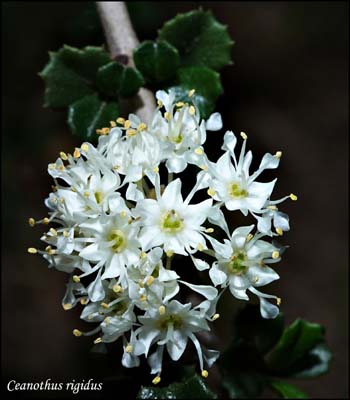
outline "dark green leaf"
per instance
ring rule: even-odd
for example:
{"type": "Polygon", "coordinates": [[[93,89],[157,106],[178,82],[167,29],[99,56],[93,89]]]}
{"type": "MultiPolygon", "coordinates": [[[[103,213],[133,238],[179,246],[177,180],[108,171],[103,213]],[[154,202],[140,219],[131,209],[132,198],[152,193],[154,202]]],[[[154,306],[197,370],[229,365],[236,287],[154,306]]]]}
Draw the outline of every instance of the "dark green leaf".
{"type": "Polygon", "coordinates": [[[247,305],[238,315],[235,322],[236,333],[238,337],[242,338],[247,342],[256,347],[260,353],[265,354],[274,347],[282,335],[284,327],[284,318],[282,314],[280,314],[274,319],[266,319],[261,317],[260,308],[254,305],[247,305]]]}
{"type": "Polygon", "coordinates": [[[93,84],[99,67],[104,64],[108,63],[110,59],[108,55],[102,48],[96,47],[87,47],[81,50],[69,46],[65,46],[57,52],[50,53],[50,61],[39,75],[44,79],[46,85],[44,101],[45,106],[56,107],[64,107],[85,96],[94,92],[93,84]]]}
{"type": "Polygon", "coordinates": [[[189,66],[205,66],[217,70],[230,63],[230,53],[233,42],[230,37],[225,26],[216,21],[209,11],[196,10],[184,14],[180,14],[173,19],[165,23],[159,33],[159,38],[168,42],[179,50],[182,65],[189,66]]]}
{"type": "Polygon", "coordinates": [[[300,360],[313,348],[324,340],[324,328],[318,324],[310,323],[304,320],[298,319],[285,330],[281,338],[269,356],[268,359],[269,366],[274,370],[282,371],[287,370],[300,360]]]}
{"type": "Polygon", "coordinates": [[[178,79],[179,85],[172,88],[176,94],[176,101],[182,101],[192,103],[192,102],[198,107],[202,118],[207,118],[212,112],[215,106],[216,98],[223,92],[219,74],[211,69],[204,67],[188,67],[186,68],[182,68],[178,70],[178,79]],[[195,94],[190,98],[188,95],[188,91],[194,89],[195,89],[195,94]]]}
{"type": "Polygon", "coordinates": [[[198,375],[195,375],[190,378],[180,383],[175,383],[163,388],[157,387],[148,387],[142,386],[137,396],[137,399],[214,399],[218,397],[211,391],[204,382],[198,375]]]}
{"type": "Polygon", "coordinates": [[[73,132],[84,140],[97,139],[96,130],[109,125],[109,121],[114,120],[118,117],[119,113],[118,104],[114,102],[107,103],[100,100],[96,94],[94,95],[87,96],[77,101],[69,106],[68,117],[68,123],[73,132]]]}
{"type": "Polygon", "coordinates": [[[326,373],[329,369],[329,365],[332,358],[331,352],[327,346],[323,343],[321,343],[308,352],[301,360],[295,363],[289,373],[289,377],[290,376],[297,378],[311,378],[319,376],[326,373]]]}
{"type": "Polygon", "coordinates": [[[175,76],[180,60],[177,49],[165,41],[160,41],[156,42],[150,41],[144,41],[134,52],[134,58],[135,64],[145,78],[148,83],[153,84],[164,82],[175,76]]]}
{"type": "Polygon", "coordinates": [[[97,75],[97,84],[99,89],[106,95],[112,98],[117,99],[119,95],[126,97],[135,95],[144,82],[142,75],[135,68],[128,67],[116,62],[111,62],[99,68],[97,75]]]}
{"type": "Polygon", "coordinates": [[[293,385],[284,382],[278,381],[271,381],[270,385],[276,392],[282,396],[282,398],[289,399],[304,399],[308,398],[306,394],[293,385]]]}

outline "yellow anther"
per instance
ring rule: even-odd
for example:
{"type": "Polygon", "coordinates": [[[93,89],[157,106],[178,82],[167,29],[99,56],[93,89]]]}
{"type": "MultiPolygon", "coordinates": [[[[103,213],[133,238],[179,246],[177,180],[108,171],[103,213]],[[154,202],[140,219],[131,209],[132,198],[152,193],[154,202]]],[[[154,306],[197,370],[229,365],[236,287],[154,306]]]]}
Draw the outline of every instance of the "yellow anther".
{"type": "Polygon", "coordinates": [[[194,106],[192,104],[189,108],[189,113],[190,115],[194,115],[196,111],[194,106]]]}
{"type": "Polygon", "coordinates": [[[121,167],[118,165],[116,165],[112,167],[114,171],[115,170],[117,170],[121,167]]]}
{"type": "Polygon", "coordinates": [[[140,301],[145,302],[147,299],[146,295],[141,295],[140,297],[140,301]]]}
{"type": "Polygon", "coordinates": [[[180,102],[182,101],[176,103],[177,108],[178,107],[183,107],[184,106],[184,102],[180,102]]]}
{"type": "Polygon", "coordinates": [[[110,128],[106,127],[105,127],[101,129],[97,129],[96,132],[97,134],[106,135],[110,132],[110,128]]]}
{"type": "Polygon", "coordinates": [[[31,247],[27,249],[28,253],[32,254],[36,254],[37,253],[37,249],[32,247],[31,247]]]}
{"type": "Polygon", "coordinates": [[[169,112],[165,112],[164,115],[164,117],[168,122],[171,118],[171,114],[169,112]]]}
{"type": "Polygon", "coordinates": [[[116,122],[114,121],[110,121],[110,125],[112,128],[116,127],[116,122]]]}
{"type": "Polygon", "coordinates": [[[63,309],[67,311],[68,310],[72,309],[72,304],[68,303],[62,305],[63,309]]]}
{"type": "Polygon", "coordinates": [[[282,299],[281,298],[277,298],[276,301],[278,306],[280,306],[282,299]]]}
{"type": "Polygon", "coordinates": [[[63,198],[61,198],[59,199],[62,204],[65,203],[65,199],[63,198]]]}
{"type": "Polygon", "coordinates": [[[50,221],[49,218],[45,217],[42,222],[44,222],[42,223],[46,225],[49,224],[50,221]]]}
{"type": "Polygon", "coordinates": [[[67,154],[64,152],[60,152],[59,155],[60,153],[60,158],[63,160],[67,160],[68,158],[67,154]]]}
{"type": "Polygon", "coordinates": [[[275,211],[279,210],[278,209],[275,205],[270,205],[266,207],[269,209],[275,211]]]}
{"type": "Polygon", "coordinates": [[[194,152],[198,155],[202,155],[203,153],[203,149],[199,148],[196,148],[194,152]]]}
{"type": "Polygon", "coordinates": [[[140,258],[143,259],[147,258],[147,253],[142,251],[140,254],[140,258]]]}
{"type": "Polygon", "coordinates": [[[72,192],[76,192],[77,191],[75,187],[72,186],[70,189],[72,192]]]}
{"type": "Polygon", "coordinates": [[[69,234],[65,229],[63,232],[63,235],[66,239],[69,235],[69,234]]]}
{"type": "Polygon", "coordinates": [[[253,238],[253,234],[249,233],[246,237],[246,242],[248,242],[253,238]]]}
{"type": "Polygon", "coordinates": [[[50,232],[53,236],[57,236],[57,232],[54,228],[50,228],[49,232],[50,230],[50,232]]]}
{"type": "Polygon", "coordinates": [[[45,250],[46,251],[47,251],[51,250],[51,246],[50,245],[46,247],[45,250]]]}
{"type": "Polygon", "coordinates": [[[212,197],[216,194],[216,192],[213,188],[209,188],[207,191],[207,194],[212,197]]]}
{"type": "Polygon", "coordinates": [[[192,97],[194,95],[195,91],[195,89],[193,89],[188,92],[188,97],[192,97]]]}
{"type": "Polygon", "coordinates": [[[82,332],[80,330],[76,329],[73,330],[73,335],[77,337],[78,337],[82,336],[82,332]]]}
{"type": "Polygon", "coordinates": [[[48,166],[49,169],[52,170],[56,168],[56,163],[50,163],[48,166]]]}
{"type": "Polygon", "coordinates": [[[133,136],[137,134],[137,130],[133,129],[128,129],[126,132],[127,136],[133,136]]]}
{"type": "Polygon", "coordinates": [[[201,165],[200,168],[201,169],[205,171],[208,171],[208,166],[204,165],[201,165]]]}
{"type": "Polygon", "coordinates": [[[142,279],[139,279],[138,282],[138,284],[140,288],[144,288],[144,283],[142,279]]]}
{"type": "Polygon", "coordinates": [[[110,323],[110,317],[106,317],[104,320],[104,323],[107,325],[111,324],[110,323]]]}
{"type": "Polygon", "coordinates": [[[56,254],[56,250],[54,249],[49,249],[48,252],[49,255],[53,255],[56,254]]]}
{"type": "Polygon", "coordinates": [[[116,293],[118,293],[122,291],[122,287],[118,284],[115,284],[112,289],[114,289],[112,290],[116,293]]]}
{"type": "Polygon", "coordinates": [[[221,316],[219,315],[221,314],[217,313],[213,315],[215,316],[212,317],[212,321],[218,320],[217,319],[221,316]]]}
{"type": "Polygon", "coordinates": [[[29,218],[28,220],[28,224],[32,227],[36,226],[35,225],[35,221],[36,222],[34,218],[29,218]]]}
{"type": "Polygon", "coordinates": [[[259,279],[258,275],[257,277],[256,275],[254,278],[254,283],[258,283],[259,279]]]}
{"type": "Polygon", "coordinates": [[[137,129],[139,132],[143,131],[147,129],[147,125],[144,123],[140,123],[137,128],[137,129]]]}
{"type": "Polygon", "coordinates": [[[108,304],[104,302],[102,302],[101,305],[102,308],[107,309],[109,308],[109,304],[108,304]]]}
{"type": "Polygon", "coordinates": [[[88,191],[84,191],[83,194],[84,197],[88,198],[90,195],[90,193],[88,191]]]}
{"type": "Polygon", "coordinates": [[[72,278],[75,283],[79,283],[80,281],[80,280],[79,276],[76,275],[75,274],[72,278]]]}
{"type": "Polygon", "coordinates": [[[93,314],[89,314],[91,315],[88,315],[87,319],[88,317],[88,321],[89,320],[93,319],[95,315],[93,314]]]}
{"type": "Polygon", "coordinates": [[[98,338],[94,340],[94,344],[97,344],[102,342],[102,339],[100,338],[98,338]]]}
{"type": "Polygon", "coordinates": [[[156,385],[161,381],[161,380],[160,376],[156,376],[152,381],[153,384],[156,385]]]}
{"type": "Polygon", "coordinates": [[[275,259],[279,258],[280,255],[278,251],[274,251],[273,253],[272,251],[272,258],[275,259]]]}
{"type": "Polygon", "coordinates": [[[159,313],[160,315],[164,315],[165,313],[165,308],[162,304],[159,308],[159,313]]]}
{"type": "Polygon", "coordinates": [[[282,156],[282,152],[281,151],[277,151],[275,155],[275,157],[280,159],[282,156]]]}
{"type": "Polygon", "coordinates": [[[156,173],[160,172],[159,171],[159,167],[157,166],[153,168],[153,172],[156,173]]]}
{"type": "Polygon", "coordinates": [[[290,199],[293,201],[296,201],[298,198],[295,194],[291,193],[290,195],[290,199]]]}
{"type": "Polygon", "coordinates": [[[129,120],[125,120],[124,124],[124,128],[127,129],[129,129],[131,125],[131,121],[129,120]]]}
{"type": "Polygon", "coordinates": [[[153,276],[149,276],[149,277],[146,282],[148,286],[152,285],[153,281],[154,283],[155,278],[153,276]]]}
{"type": "Polygon", "coordinates": [[[133,346],[129,344],[125,347],[125,351],[128,353],[132,353],[133,349],[133,346]]]}
{"type": "Polygon", "coordinates": [[[118,214],[123,218],[125,218],[127,216],[127,212],[126,211],[122,211],[118,214]]]}
{"type": "Polygon", "coordinates": [[[73,155],[74,158],[79,158],[80,156],[80,152],[78,148],[75,148],[73,155]]]}
{"type": "Polygon", "coordinates": [[[205,229],[205,232],[208,233],[213,233],[214,231],[214,229],[212,228],[209,228],[205,229]]]}
{"type": "Polygon", "coordinates": [[[248,136],[245,134],[247,133],[241,132],[240,135],[243,139],[243,140],[247,140],[248,136]]]}
{"type": "Polygon", "coordinates": [[[88,299],[86,298],[82,298],[81,297],[80,302],[82,305],[86,305],[88,303],[88,299]]]}
{"type": "Polygon", "coordinates": [[[64,165],[60,165],[57,169],[60,171],[64,171],[65,170],[65,166],[64,165]]]}
{"type": "Polygon", "coordinates": [[[204,249],[203,245],[200,243],[197,245],[197,249],[200,251],[203,251],[204,249]]]}
{"type": "Polygon", "coordinates": [[[207,370],[202,370],[201,374],[203,378],[207,378],[209,374],[207,370]]]}
{"type": "Polygon", "coordinates": [[[167,258],[168,257],[172,257],[174,255],[174,251],[170,250],[167,250],[166,253],[167,258]]]}
{"type": "Polygon", "coordinates": [[[124,125],[125,123],[125,119],[121,117],[117,118],[116,122],[121,125],[124,125]]]}
{"type": "Polygon", "coordinates": [[[276,233],[281,236],[283,235],[283,230],[280,228],[276,228],[276,233]]]}
{"type": "Polygon", "coordinates": [[[157,104],[159,108],[163,107],[163,102],[161,100],[157,100],[157,104]]]}
{"type": "Polygon", "coordinates": [[[89,151],[89,147],[88,144],[84,143],[81,145],[81,150],[84,150],[82,151],[88,152],[89,151]]]}

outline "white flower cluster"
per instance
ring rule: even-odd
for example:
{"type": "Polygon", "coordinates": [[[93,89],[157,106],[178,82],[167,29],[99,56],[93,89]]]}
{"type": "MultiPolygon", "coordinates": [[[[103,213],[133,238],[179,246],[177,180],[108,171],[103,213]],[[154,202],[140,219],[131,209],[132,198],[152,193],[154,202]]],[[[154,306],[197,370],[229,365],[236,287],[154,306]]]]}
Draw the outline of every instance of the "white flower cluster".
{"type": "MultiPolygon", "coordinates": [[[[73,331],[75,336],[97,335],[94,343],[113,342],[122,337],[124,351],[121,363],[126,367],[138,366],[142,355],[146,356],[156,385],[160,380],[164,349],[175,362],[182,356],[189,340],[195,345],[203,378],[219,355],[219,351],[207,349],[199,342],[197,332],[210,331],[210,324],[219,317],[216,308],[218,300],[227,287],[236,299],[249,300],[248,292],[259,297],[261,313],[264,318],[274,318],[280,310],[266,299],[274,299],[279,306],[280,298],[260,292],[257,288],[278,279],[279,275],[267,265],[279,262],[282,248],[261,238],[278,236],[289,230],[288,216],[278,210],[276,205],[287,198],[297,200],[294,194],[273,202],[270,198],[276,180],[266,183],[255,181],[265,169],[277,169],[282,153],[266,154],[255,172],[249,171],[252,160],[251,150],[246,153],[247,135],[241,132],[242,144],[238,158],[235,153],[237,138],[230,130],[224,135],[223,154],[216,163],[210,161],[203,148],[207,132],[222,129],[221,116],[216,112],[206,121],[200,119],[198,110],[194,105],[175,101],[173,92],[157,91],[158,106],[149,127],[132,113],[127,120],[120,118],[111,122],[111,127],[98,130],[100,135],[97,147],[85,142],[71,154],[61,153],[55,163],[49,164],[48,171],[54,180],[53,191],[46,200],[50,216],[39,221],[29,218],[30,225],[55,223],[56,228],[51,227],[41,238],[47,245],[44,251],[29,247],[29,253],[39,253],[48,261],[50,266],[70,274],[62,306],[66,311],[80,303],[83,307],[81,319],[97,326],[89,332],[73,331]],[[254,224],[236,228],[231,233],[222,210],[238,210],[246,216],[250,213],[257,222],[255,234],[254,224]],[[192,189],[183,199],[181,179],[173,176],[184,171],[189,164],[197,166],[199,171],[192,189]],[[203,300],[194,306],[190,301],[183,303],[178,300],[183,287],[200,295],[203,300]],[[186,272],[191,266],[198,271],[198,279],[205,278],[213,284],[205,285],[186,281],[186,272]],[[193,202],[194,194],[203,190],[207,199],[198,203],[193,202]],[[161,184],[160,169],[164,162],[167,184],[161,184]]],[[[194,91],[189,91],[190,99],[194,91]]]]}

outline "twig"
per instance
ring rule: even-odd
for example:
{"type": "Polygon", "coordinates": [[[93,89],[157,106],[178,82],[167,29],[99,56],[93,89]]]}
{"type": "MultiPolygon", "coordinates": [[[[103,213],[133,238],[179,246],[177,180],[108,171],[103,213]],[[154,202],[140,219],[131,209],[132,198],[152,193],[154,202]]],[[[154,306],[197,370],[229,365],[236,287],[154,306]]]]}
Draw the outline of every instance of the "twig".
{"type": "MultiPolygon", "coordinates": [[[[111,57],[112,58],[119,62],[129,66],[134,66],[133,55],[134,49],[138,46],[139,42],[135,32],[132,26],[125,2],[105,1],[100,2],[96,2],[97,7],[105,34],[111,57]]],[[[153,94],[149,89],[141,88],[138,94],[138,99],[142,102],[133,106],[137,106],[137,113],[141,120],[147,123],[149,123],[156,107],[153,94]]]]}

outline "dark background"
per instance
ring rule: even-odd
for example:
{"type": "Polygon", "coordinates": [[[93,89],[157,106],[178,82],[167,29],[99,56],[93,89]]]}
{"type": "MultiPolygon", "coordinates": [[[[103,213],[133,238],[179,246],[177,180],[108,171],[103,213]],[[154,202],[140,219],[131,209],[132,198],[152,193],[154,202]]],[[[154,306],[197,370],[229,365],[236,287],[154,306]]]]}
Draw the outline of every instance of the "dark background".
{"type": "MultiPolygon", "coordinates": [[[[249,146],[258,159],[266,152],[283,151],[274,198],[278,198],[291,192],[298,194],[298,202],[286,202],[282,208],[291,216],[291,231],[283,236],[283,242],[290,245],[278,270],[282,279],[271,286],[270,292],[278,293],[283,299],[281,310],[285,313],[288,324],[298,317],[325,325],[328,343],[334,354],[331,373],[314,381],[297,382],[313,398],[339,398],[348,396],[348,134],[348,2],[327,2],[142,2],[128,3],[139,39],[153,39],[163,22],[177,14],[201,6],[205,9],[211,9],[219,21],[227,25],[231,36],[236,43],[232,51],[234,65],[223,68],[222,79],[225,91],[216,108],[222,113],[225,128],[236,132],[245,131],[249,136],[249,146]]],[[[64,44],[83,46],[89,44],[102,45],[103,38],[92,3],[4,2],[2,6],[2,289],[2,363],[4,379],[31,380],[40,381],[50,377],[55,382],[94,378],[106,372],[88,362],[89,341],[77,339],[70,334],[73,327],[86,328],[78,319],[78,311],[64,312],[61,305],[66,275],[48,268],[45,260],[26,254],[27,246],[39,246],[42,228],[29,229],[27,222],[29,215],[39,219],[47,214],[43,202],[50,190],[51,181],[46,171],[47,164],[56,159],[59,151],[69,151],[80,142],[70,134],[65,123],[66,113],[42,108],[44,84],[37,74],[48,60],[48,50],[54,51],[64,44]]],[[[210,133],[209,143],[216,148],[215,155],[219,154],[223,133],[210,133]]]]}

